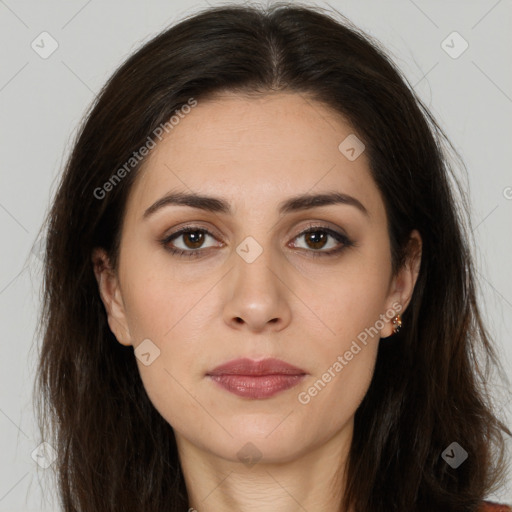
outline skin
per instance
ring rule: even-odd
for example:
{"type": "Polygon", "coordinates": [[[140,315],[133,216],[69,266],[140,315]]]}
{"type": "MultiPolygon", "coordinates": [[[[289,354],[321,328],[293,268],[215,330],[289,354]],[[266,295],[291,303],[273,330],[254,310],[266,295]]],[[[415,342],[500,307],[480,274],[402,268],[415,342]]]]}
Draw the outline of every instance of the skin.
{"type": "Polygon", "coordinates": [[[392,275],[387,219],[382,198],[369,172],[369,164],[364,152],[352,162],[337,147],[354,129],[334,111],[301,95],[280,93],[254,99],[228,93],[198,104],[151,152],[130,193],[123,225],[118,270],[112,270],[102,248],[95,249],[92,260],[111,330],[121,344],[135,347],[148,338],[161,352],[147,367],[137,358],[140,374],[151,402],[174,430],[191,506],[201,512],[220,510],[294,512],[300,509],[328,512],[339,511],[345,476],[343,468],[352,438],[354,415],[369,386],[374,368],[379,340],[394,333],[388,316],[368,342],[306,405],[299,402],[298,394],[308,390],[351,345],[358,335],[398,304],[402,314],[408,305],[418,275],[422,242],[417,230],[410,235],[417,249],[397,275],[392,275]],[[308,375],[299,385],[260,401],[239,397],[213,384],[204,374],[220,364],[238,357],[257,359],[274,356],[305,370],[308,375]],[[144,210],[170,191],[194,192],[224,198],[233,207],[233,214],[212,213],[182,205],[168,205],[143,220],[144,210]],[[350,204],[336,204],[279,215],[278,203],[300,193],[342,192],[356,198],[367,208],[368,216],[350,204]],[[209,230],[202,245],[184,234],[168,243],[184,250],[204,250],[199,258],[172,255],[158,241],[189,224],[209,230]],[[322,244],[301,234],[313,222],[346,234],[355,244],[332,256],[311,256],[343,245],[331,236],[322,244]],[[264,251],[250,264],[235,249],[250,235],[264,251]],[[251,467],[239,460],[238,452],[251,442],[260,457],[251,467]]]}

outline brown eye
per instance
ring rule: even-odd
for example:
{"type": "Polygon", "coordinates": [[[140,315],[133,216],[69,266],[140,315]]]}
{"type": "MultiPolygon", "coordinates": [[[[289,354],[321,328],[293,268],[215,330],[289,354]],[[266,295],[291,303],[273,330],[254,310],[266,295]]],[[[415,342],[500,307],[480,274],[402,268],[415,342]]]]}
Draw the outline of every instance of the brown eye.
{"type": "Polygon", "coordinates": [[[306,242],[311,248],[316,249],[322,249],[325,245],[329,237],[325,232],[321,231],[311,231],[305,234],[304,234],[306,242]]]}
{"type": "Polygon", "coordinates": [[[160,241],[164,248],[174,254],[194,257],[199,256],[203,253],[203,249],[214,246],[211,245],[204,247],[206,236],[215,239],[214,235],[207,230],[202,228],[188,227],[172,234],[160,241]]]}
{"type": "Polygon", "coordinates": [[[200,247],[204,242],[204,232],[199,231],[191,231],[182,233],[184,243],[188,248],[192,249],[196,249],[200,247]]]}
{"type": "Polygon", "coordinates": [[[344,249],[355,244],[345,235],[326,227],[314,226],[306,230],[296,237],[296,239],[304,238],[305,246],[294,245],[294,247],[308,250],[309,253],[313,256],[327,256],[336,254],[340,252],[344,249]],[[322,250],[331,242],[331,246],[326,248],[329,250],[322,250]],[[328,242],[330,238],[332,241],[328,242]]]}

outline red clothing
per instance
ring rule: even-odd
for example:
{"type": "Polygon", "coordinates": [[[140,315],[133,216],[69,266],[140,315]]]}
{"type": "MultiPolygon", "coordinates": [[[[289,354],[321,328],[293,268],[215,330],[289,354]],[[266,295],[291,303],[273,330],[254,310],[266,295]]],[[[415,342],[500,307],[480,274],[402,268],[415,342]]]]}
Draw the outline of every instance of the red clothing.
{"type": "Polygon", "coordinates": [[[499,504],[486,501],[487,502],[483,502],[482,506],[479,512],[512,512],[512,508],[510,506],[506,505],[499,504]]]}

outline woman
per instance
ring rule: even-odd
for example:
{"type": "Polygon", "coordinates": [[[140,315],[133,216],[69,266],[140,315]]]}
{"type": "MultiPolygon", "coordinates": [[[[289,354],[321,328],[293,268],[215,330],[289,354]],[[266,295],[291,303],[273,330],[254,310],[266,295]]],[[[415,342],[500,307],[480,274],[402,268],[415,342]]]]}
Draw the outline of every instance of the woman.
{"type": "Polygon", "coordinates": [[[102,89],[78,136],[49,215],[41,325],[44,335],[38,378],[40,424],[43,438],[56,447],[59,490],[64,511],[180,511],[246,510],[352,512],[500,510],[483,501],[505,476],[504,435],[512,432],[494,415],[485,385],[487,363],[498,363],[479,311],[468,234],[452,188],[445,135],[382,50],[357,29],[306,6],[277,4],[267,9],[237,5],[206,9],[158,35],[127,60],[102,89]]]}

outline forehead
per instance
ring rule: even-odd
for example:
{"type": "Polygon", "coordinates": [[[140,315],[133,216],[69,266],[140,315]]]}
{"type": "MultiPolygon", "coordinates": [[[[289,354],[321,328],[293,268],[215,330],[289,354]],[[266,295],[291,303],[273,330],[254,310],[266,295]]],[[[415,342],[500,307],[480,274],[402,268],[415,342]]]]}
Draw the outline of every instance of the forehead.
{"type": "Polygon", "coordinates": [[[340,114],[302,94],[279,94],[253,98],[232,94],[224,94],[204,101],[198,100],[197,105],[181,118],[170,132],[150,153],[133,186],[128,211],[137,210],[138,214],[152,202],[171,190],[191,191],[219,195],[235,202],[240,197],[254,205],[263,206],[262,201],[280,202],[284,198],[300,193],[334,190],[356,196],[372,208],[372,203],[379,202],[379,194],[369,172],[369,164],[364,152],[352,162],[340,151],[339,146],[346,138],[354,135],[354,129],[340,114]]]}

